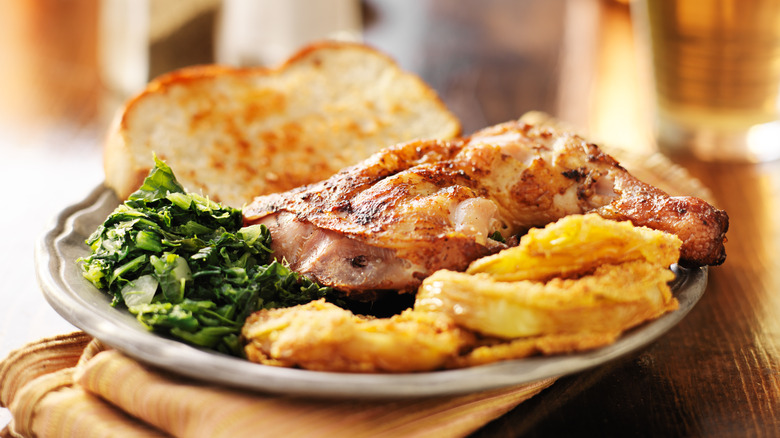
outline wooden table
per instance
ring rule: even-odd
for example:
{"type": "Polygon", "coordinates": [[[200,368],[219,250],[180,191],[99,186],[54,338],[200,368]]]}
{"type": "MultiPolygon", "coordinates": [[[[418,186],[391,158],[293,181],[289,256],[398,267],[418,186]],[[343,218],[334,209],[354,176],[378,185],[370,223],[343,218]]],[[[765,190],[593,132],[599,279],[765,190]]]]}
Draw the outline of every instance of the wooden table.
{"type": "MultiPolygon", "coordinates": [[[[683,322],[649,348],[607,365],[559,380],[554,386],[479,431],[475,436],[775,436],[780,434],[780,221],[780,162],[761,164],[709,164],[688,160],[679,161],[712,190],[716,204],[731,214],[727,263],[710,270],[710,282],[703,298],[683,322]]],[[[465,132],[514,118],[529,110],[544,110],[568,122],[597,140],[649,152],[654,147],[647,122],[647,88],[638,72],[627,5],[614,1],[580,0],[401,1],[365,1],[365,40],[394,56],[406,68],[421,75],[463,121],[465,132]]],[[[1,224],[4,237],[0,256],[1,300],[0,313],[0,357],[30,341],[75,329],[49,308],[36,285],[32,248],[51,218],[65,206],[79,200],[102,181],[100,143],[110,115],[116,106],[101,79],[96,42],[99,7],[95,1],[38,0],[29,2],[2,2],[0,9],[0,178],[4,194],[1,224]]]]}

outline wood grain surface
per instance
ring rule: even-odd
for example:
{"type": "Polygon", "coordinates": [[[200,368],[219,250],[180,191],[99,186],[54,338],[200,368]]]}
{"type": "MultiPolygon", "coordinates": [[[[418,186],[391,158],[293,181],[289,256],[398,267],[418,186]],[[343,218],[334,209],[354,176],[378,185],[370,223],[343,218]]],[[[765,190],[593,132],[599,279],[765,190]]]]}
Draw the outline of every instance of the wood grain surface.
{"type": "MultiPolygon", "coordinates": [[[[477,432],[478,437],[551,436],[661,436],[770,437],[780,435],[780,201],[780,162],[757,164],[709,164],[673,156],[710,190],[715,203],[730,214],[726,264],[710,269],[710,281],[704,297],[682,323],[645,350],[602,367],[560,379],[554,386],[477,432]]],[[[647,123],[647,89],[638,67],[628,8],[623,2],[592,0],[425,0],[372,0],[364,2],[365,41],[387,52],[432,85],[463,122],[465,132],[521,116],[528,110],[541,110],[565,120],[597,140],[640,151],[654,150],[647,123]]],[[[100,143],[115,104],[101,80],[97,46],[98,1],[33,0],[21,2],[0,2],[0,174],[4,200],[0,223],[4,237],[0,257],[0,357],[32,340],[74,329],[48,306],[35,283],[33,247],[52,217],[67,205],[81,199],[102,180],[100,143]]]]}

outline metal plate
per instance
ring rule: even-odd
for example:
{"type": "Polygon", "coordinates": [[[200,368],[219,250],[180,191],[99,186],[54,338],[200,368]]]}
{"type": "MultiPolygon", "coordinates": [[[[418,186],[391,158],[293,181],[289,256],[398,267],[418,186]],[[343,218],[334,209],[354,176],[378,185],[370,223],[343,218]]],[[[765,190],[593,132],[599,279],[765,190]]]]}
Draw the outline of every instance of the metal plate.
{"type": "Polygon", "coordinates": [[[462,394],[527,383],[577,372],[599,365],[647,346],[683,319],[701,297],[705,289],[708,271],[706,267],[690,270],[675,268],[677,277],[671,287],[680,304],[679,309],[625,333],[612,345],[582,353],[521,359],[462,369],[406,374],[358,374],[323,372],[267,366],[193,347],[158,335],[147,330],[126,309],[110,307],[110,297],[83,278],[76,260],[90,252],[84,241],[105,219],[120,202],[112,192],[100,185],[83,201],[64,210],[36,246],[36,271],[46,299],[66,320],[108,345],[140,361],[174,373],[204,381],[248,390],[301,396],[349,398],[396,398],[462,394]]]}

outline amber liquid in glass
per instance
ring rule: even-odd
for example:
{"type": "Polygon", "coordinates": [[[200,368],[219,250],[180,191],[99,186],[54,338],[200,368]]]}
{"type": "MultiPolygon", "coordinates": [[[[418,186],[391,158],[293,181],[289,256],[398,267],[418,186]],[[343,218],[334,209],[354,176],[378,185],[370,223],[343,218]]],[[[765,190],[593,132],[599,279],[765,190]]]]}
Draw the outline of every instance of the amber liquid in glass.
{"type": "MultiPolygon", "coordinates": [[[[780,117],[779,103],[780,89],[780,0],[646,0],[645,4],[649,28],[660,130],[659,141],[677,142],[682,147],[694,147],[694,153],[706,159],[741,154],[737,148],[745,147],[734,139],[755,126],[778,121],[780,117]]],[[[780,136],[776,140],[776,153],[780,154],[780,136]]]]}

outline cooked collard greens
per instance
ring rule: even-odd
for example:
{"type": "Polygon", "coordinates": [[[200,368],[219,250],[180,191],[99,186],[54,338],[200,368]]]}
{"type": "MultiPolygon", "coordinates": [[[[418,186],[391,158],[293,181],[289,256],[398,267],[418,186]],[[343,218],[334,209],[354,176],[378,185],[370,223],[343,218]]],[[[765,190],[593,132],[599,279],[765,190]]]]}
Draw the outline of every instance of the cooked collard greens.
{"type": "Polygon", "coordinates": [[[294,272],[271,256],[269,231],[263,225],[244,226],[241,210],[221,205],[195,193],[188,193],[176,179],[170,167],[155,157],[156,164],[140,188],[110,214],[106,220],[86,241],[92,251],[90,255],[81,259],[84,277],[113,297],[112,306],[124,305],[145,325],[153,330],[195,345],[238,356],[243,355],[238,336],[245,319],[250,313],[263,308],[287,307],[329,296],[331,291],[294,272]]]}

